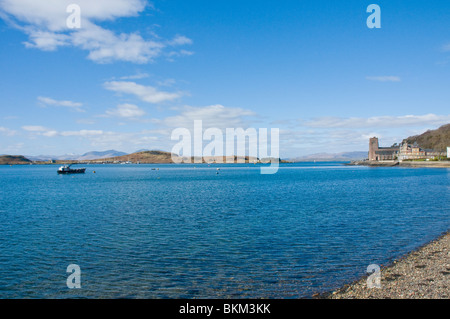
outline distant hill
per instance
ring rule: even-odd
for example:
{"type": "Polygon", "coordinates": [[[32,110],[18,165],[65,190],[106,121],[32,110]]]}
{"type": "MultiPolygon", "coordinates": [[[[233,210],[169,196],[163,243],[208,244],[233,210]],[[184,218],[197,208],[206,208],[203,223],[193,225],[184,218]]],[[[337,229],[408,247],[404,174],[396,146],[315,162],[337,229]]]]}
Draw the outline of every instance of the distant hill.
{"type": "Polygon", "coordinates": [[[31,162],[30,160],[23,156],[5,155],[1,156],[0,157],[0,165],[13,165],[30,164],[31,162]]]}
{"type": "Polygon", "coordinates": [[[446,147],[450,147],[450,124],[446,124],[435,130],[430,130],[420,135],[412,136],[407,138],[402,142],[406,142],[413,145],[415,141],[421,148],[428,149],[433,149],[437,151],[446,151],[446,147]]]}
{"type": "Polygon", "coordinates": [[[109,150],[105,151],[94,151],[86,153],[75,159],[81,161],[87,160],[100,159],[116,157],[127,155],[127,153],[121,152],[114,150],[109,150]]]}
{"type": "Polygon", "coordinates": [[[77,160],[80,156],[81,155],[71,154],[67,154],[63,155],[42,155],[32,156],[26,155],[24,156],[32,161],[41,161],[58,160],[62,161],[67,160],[71,161],[72,160],[77,160]]]}
{"type": "Polygon", "coordinates": [[[119,161],[123,162],[130,161],[134,163],[139,162],[143,164],[150,163],[155,163],[159,164],[164,163],[172,163],[171,153],[162,151],[146,151],[142,152],[138,152],[130,154],[126,154],[119,156],[91,159],[91,161],[100,160],[115,161],[119,161]]]}
{"type": "Polygon", "coordinates": [[[360,160],[368,158],[368,152],[360,151],[356,151],[354,152],[329,153],[318,153],[300,157],[290,159],[290,161],[295,162],[319,161],[345,161],[360,160]]]}

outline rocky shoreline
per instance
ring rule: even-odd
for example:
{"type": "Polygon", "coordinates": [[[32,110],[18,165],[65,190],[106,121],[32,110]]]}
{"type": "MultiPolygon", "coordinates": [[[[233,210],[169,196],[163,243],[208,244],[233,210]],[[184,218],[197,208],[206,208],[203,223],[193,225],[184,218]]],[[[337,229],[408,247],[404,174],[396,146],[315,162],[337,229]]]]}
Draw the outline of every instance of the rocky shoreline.
{"type": "Polygon", "coordinates": [[[450,299],[450,232],[446,232],[437,239],[427,244],[399,259],[393,262],[391,265],[381,268],[381,288],[367,288],[367,276],[351,284],[345,286],[336,291],[323,294],[314,298],[339,299],[450,299]]]}

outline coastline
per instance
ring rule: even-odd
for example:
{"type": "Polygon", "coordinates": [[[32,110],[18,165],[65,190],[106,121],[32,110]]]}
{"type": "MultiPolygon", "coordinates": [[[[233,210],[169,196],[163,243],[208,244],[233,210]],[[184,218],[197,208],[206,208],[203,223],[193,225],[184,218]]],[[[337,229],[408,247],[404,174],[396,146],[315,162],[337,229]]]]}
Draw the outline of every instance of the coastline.
{"type": "Polygon", "coordinates": [[[446,299],[450,298],[450,231],[447,231],[436,239],[403,256],[386,266],[381,267],[381,288],[367,288],[367,276],[333,291],[314,296],[314,298],[323,299],[446,299]]]}
{"type": "Polygon", "coordinates": [[[382,167],[392,167],[396,166],[410,168],[450,168],[450,161],[405,161],[401,162],[395,161],[364,161],[353,161],[344,165],[351,166],[359,166],[382,167]]]}

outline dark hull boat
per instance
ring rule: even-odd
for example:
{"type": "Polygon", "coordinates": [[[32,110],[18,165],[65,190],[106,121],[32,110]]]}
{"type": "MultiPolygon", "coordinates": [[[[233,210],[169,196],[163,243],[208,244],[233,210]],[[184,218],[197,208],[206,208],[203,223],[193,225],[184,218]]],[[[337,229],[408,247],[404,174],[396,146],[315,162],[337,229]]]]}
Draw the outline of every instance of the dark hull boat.
{"type": "Polygon", "coordinates": [[[65,166],[61,166],[58,170],[58,174],[76,174],[85,173],[86,168],[73,169],[69,167],[72,165],[63,165],[65,166]]]}

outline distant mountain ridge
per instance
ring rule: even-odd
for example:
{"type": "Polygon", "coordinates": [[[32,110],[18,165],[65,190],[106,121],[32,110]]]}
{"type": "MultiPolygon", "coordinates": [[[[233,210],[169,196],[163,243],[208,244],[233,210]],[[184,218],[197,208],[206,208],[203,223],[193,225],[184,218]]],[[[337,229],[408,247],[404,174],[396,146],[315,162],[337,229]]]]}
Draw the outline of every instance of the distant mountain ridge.
{"type": "Polygon", "coordinates": [[[128,153],[116,151],[114,150],[109,150],[105,151],[94,151],[86,153],[76,159],[81,161],[86,160],[101,159],[105,158],[118,157],[126,155],[128,155],[128,153]]]}
{"type": "Polygon", "coordinates": [[[29,159],[33,161],[47,161],[51,160],[62,161],[66,160],[69,161],[75,161],[79,160],[81,161],[86,160],[99,159],[127,155],[128,153],[118,151],[114,150],[108,150],[106,151],[94,151],[88,152],[82,155],[76,154],[52,155],[25,156],[29,159]]]}
{"type": "Polygon", "coordinates": [[[74,154],[66,154],[62,155],[36,155],[38,156],[25,155],[25,157],[33,161],[41,161],[60,160],[75,160],[80,157],[80,155],[74,154]]]}
{"type": "Polygon", "coordinates": [[[353,152],[330,153],[319,153],[288,159],[293,162],[319,161],[342,161],[361,160],[367,158],[369,152],[365,151],[357,151],[353,152]]]}

